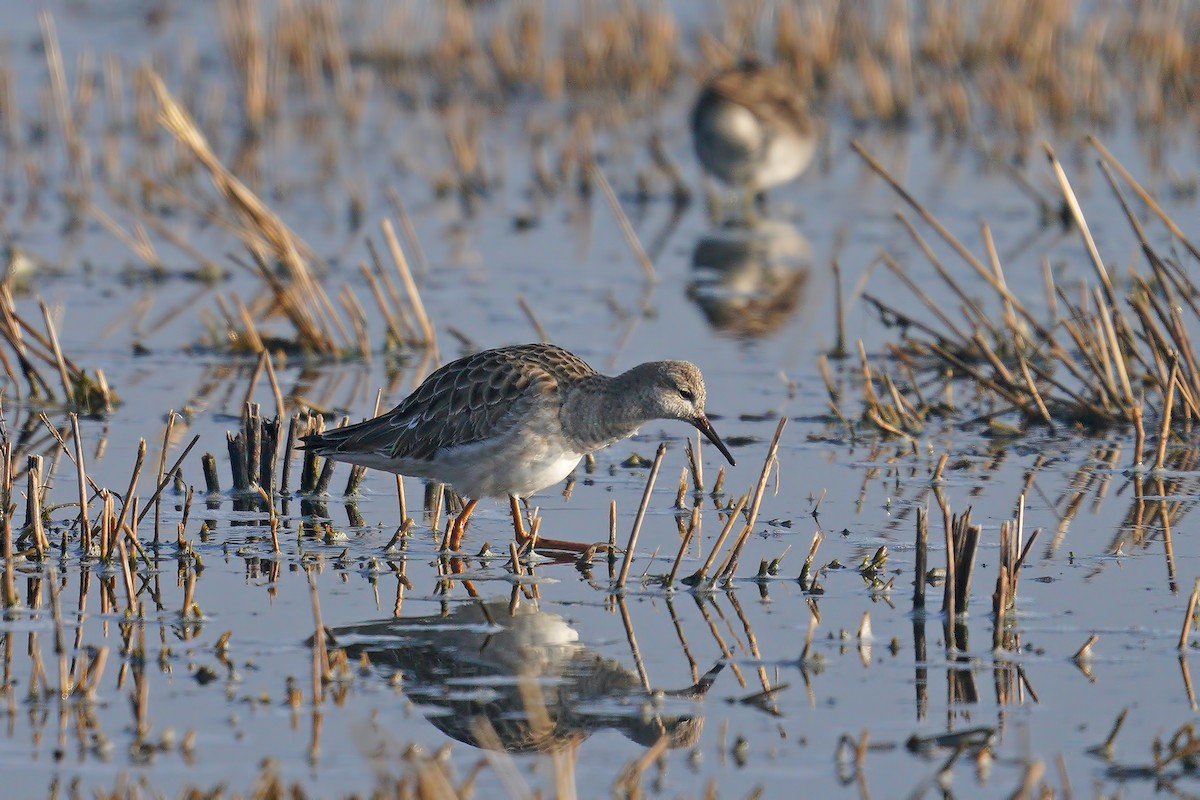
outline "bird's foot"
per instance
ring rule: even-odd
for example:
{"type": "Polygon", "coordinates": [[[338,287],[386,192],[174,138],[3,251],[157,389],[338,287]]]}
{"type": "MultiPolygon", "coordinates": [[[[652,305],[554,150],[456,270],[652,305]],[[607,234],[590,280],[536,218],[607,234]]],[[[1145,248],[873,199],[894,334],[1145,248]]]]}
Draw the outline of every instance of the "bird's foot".
{"type": "Polygon", "coordinates": [[[518,537],[518,546],[521,551],[535,547],[540,551],[545,550],[554,552],[573,553],[579,554],[588,552],[607,551],[611,547],[606,543],[584,543],[539,537],[535,539],[529,535],[523,539],[518,537]]]}

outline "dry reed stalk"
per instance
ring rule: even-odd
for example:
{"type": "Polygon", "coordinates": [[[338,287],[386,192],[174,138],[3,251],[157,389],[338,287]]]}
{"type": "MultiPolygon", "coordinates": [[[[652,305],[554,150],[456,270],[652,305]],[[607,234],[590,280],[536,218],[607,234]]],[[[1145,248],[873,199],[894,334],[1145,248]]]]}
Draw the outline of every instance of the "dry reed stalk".
{"type": "MultiPolygon", "coordinates": [[[[19,607],[20,599],[16,589],[14,560],[13,533],[10,514],[4,512],[0,534],[3,538],[2,551],[4,562],[3,595],[3,602],[5,609],[19,607]]],[[[3,457],[3,464],[0,464],[5,470],[5,476],[1,479],[3,484],[5,498],[11,497],[12,482],[11,467],[11,443],[5,436],[0,445],[0,453],[3,457]]]]}
{"type": "Polygon", "coordinates": [[[680,582],[693,587],[708,587],[707,575],[722,547],[743,509],[750,499],[749,495],[742,495],[731,510],[725,524],[704,564],[694,573],[690,576],[683,578],[680,582]]]}
{"type": "MultiPolygon", "coordinates": [[[[687,491],[687,469],[685,466],[681,471],[675,500],[672,507],[678,510],[686,509],[685,502],[687,491]]],[[[676,520],[679,521],[679,516],[676,520]]]]}
{"type": "Polygon", "coordinates": [[[525,315],[534,330],[539,342],[547,343],[551,341],[544,327],[523,295],[518,294],[516,298],[517,305],[525,315]]]}
{"type": "MultiPolygon", "coordinates": [[[[983,349],[997,375],[992,381],[977,371],[965,370],[975,380],[987,379],[986,385],[1018,406],[1045,419],[1063,411],[1111,421],[1129,417],[1133,402],[1129,364],[1131,360],[1147,365],[1147,357],[1135,350],[1128,324],[1111,302],[1100,304],[1094,317],[1085,317],[1083,309],[1075,309],[1075,323],[1065,326],[1087,361],[1092,375],[1104,379],[1098,384],[1089,379],[1066,351],[1056,343],[1050,332],[1034,320],[1006,286],[986,228],[985,234],[993,267],[990,273],[981,269],[982,265],[951,240],[943,227],[939,227],[881,167],[858,148],[870,165],[886,179],[976,270],[995,290],[1006,307],[1006,326],[1021,348],[1032,347],[1032,341],[1020,329],[1029,324],[1039,339],[1049,344],[1051,360],[1062,365],[1090,391],[1101,390],[1110,406],[1102,408],[1052,378],[1019,349],[1016,354],[1021,368],[1020,383],[995,352],[988,353],[977,335],[967,346],[958,328],[947,326],[951,332],[946,338],[964,349],[983,349]],[[1042,392],[1034,383],[1034,374],[1068,396],[1075,405],[1075,411],[1042,397],[1042,392]]],[[[931,257],[947,285],[963,298],[962,290],[931,257]]],[[[961,358],[947,358],[943,348],[934,352],[960,370],[966,366],[961,358]]],[[[964,302],[977,323],[983,315],[973,303],[964,302]]],[[[901,217],[917,244],[924,244],[910,224],[901,217]]],[[[1157,342],[1162,336],[1149,329],[1148,335],[1157,342]]],[[[1151,348],[1150,357],[1162,362],[1158,352],[1151,348]]],[[[1143,304],[1142,320],[1148,318],[1143,304]]],[[[1062,296],[1061,289],[1055,289],[1056,295],[1062,296]]]]}
{"type": "Polygon", "coordinates": [[[666,176],[672,187],[670,194],[674,205],[678,210],[686,207],[691,201],[691,191],[684,179],[681,172],[664,145],[663,138],[660,133],[656,132],[650,136],[648,143],[648,149],[655,167],[666,176]]]}
{"type": "Polygon", "coordinates": [[[1162,412],[1161,427],[1159,433],[1159,439],[1157,445],[1154,472],[1161,473],[1165,465],[1167,447],[1169,443],[1172,411],[1174,398],[1178,384],[1178,368],[1176,362],[1172,362],[1168,388],[1164,396],[1164,406],[1162,412]]]}
{"type": "Polygon", "coordinates": [[[48,308],[44,301],[39,301],[39,306],[42,312],[54,358],[54,363],[58,370],[64,393],[64,402],[70,404],[76,399],[61,348],[59,344],[56,331],[48,308]]]}
{"type": "Polygon", "coordinates": [[[290,486],[291,464],[300,426],[300,418],[297,413],[290,418],[283,456],[282,472],[280,476],[279,493],[285,496],[289,494],[290,486]]]}
{"type": "Polygon", "coordinates": [[[759,479],[753,493],[747,520],[728,555],[716,574],[724,579],[730,578],[736,568],[736,562],[753,529],[772,468],[777,466],[777,453],[780,440],[788,418],[782,415],[779,420],[769,447],[759,479]]]}
{"type": "MultiPolygon", "coordinates": [[[[177,415],[172,408],[168,413],[163,436],[163,443],[159,454],[157,480],[159,484],[163,483],[165,475],[165,464],[177,415]]],[[[161,501],[161,493],[157,493],[154,500],[154,542],[156,547],[160,541],[161,501]]],[[[140,459],[137,465],[140,471],[140,459]]]]}
{"type": "Polygon", "coordinates": [[[105,488],[101,488],[97,498],[100,503],[100,512],[96,522],[99,540],[99,557],[102,563],[110,563],[112,558],[112,549],[115,544],[115,537],[113,533],[113,524],[115,520],[113,513],[114,506],[111,492],[105,488]]]}
{"type": "Polygon", "coordinates": [[[110,186],[108,190],[109,199],[128,213],[137,217],[135,225],[136,237],[125,232],[119,224],[93,203],[89,203],[89,212],[147,264],[151,269],[160,270],[163,264],[142,226],[147,226],[198,265],[193,275],[203,282],[211,282],[222,274],[222,269],[199,249],[186,240],[177,230],[128,196],[119,194],[110,186]]]}
{"type": "Polygon", "coordinates": [[[992,598],[994,624],[993,633],[993,649],[999,649],[1004,646],[1003,622],[1006,614],[1014,607],[1020,571],[1040,531],[1036,530],[1031,534],[1028,541],[1024,541],[1024,495],[1018,502],[1017,520],[1002,522],[1000,530],[1000,545],[999,566],[996,585],[992,598]]]}
{"type": "Polygon", "coordinates": [[[1072,660],[1076,662],[1085,662],[1090,661],[1093,656],[1093,649],[1095,644],[1098,640],[1098,634],[1092,633],[1082,646],[1072,655],[1072,660]]]}
{"type": "Polygon", "coordinates": [[[920,506],[917,510],[916,529],[913,606],[914,612],[923,612],[925,605],[925,587],[928,558],[928,509],[920,506]]]}
{"type": "MultiPolygon", "coordinates": [[[[385,350],[389,350],[411,339],[411,326],[402,313],[395,311],[382,291],[381,282],[364,262],[359,268],[361,275],[367,283],[377,307],[385,321],[388,333],[392,341],[385,344],[385,350]]],[[[394,302],[395,308],[399,307],[398,294],[394,302]]]]}
{"type": "Polygon", "coordinates": [[[592,163],[588,173],[600,187],[621,230],[635,257],[642,269],[646,282],[652,284],[658,280],[653,264],[641,244],[621,205],[612,188],[598,165],[592,163]]]}
{"type": "Polygon", "coordinates": [[[664,582],[665,588],[670,589],[673,585],[684,555],[693,537],[699,533],[701,526],[701,513],[698,505],[692,508],[691,518],[683,537],[671,570],[664,582]]]}
{"type": "Polygon", "coordinates": [[[44,559],[49,551],[50,545],[46,536],[42,516],[42,507],[45,490],[42,481],[43,457],[37,454],[28,456],[27,463],[27,484],[26,523],[25,527],[32,539],[39,560],[44,559]]]}
{"type": "Polygon", "coordinates": [[[817,360],[818,367],[825,384],[828,395],[827,403],[833,413],[848,429],[852,427],[849,421],[842,412],[839,405],[840,394],[834,382],[827,355],[822,353],[818,355],[817,360]]]}
{"type": "Polygon", "coordinates": [[[693,491],[698,494],[704,491],[703,462],[698,456],[700,449],[700,434],[697,432],[694,446],[691,438],[688,439],[685,445],[685,453],[692,478],[693,491]]]}
{"type": "Polygon", "coordinates": [[[372,238],[366,238],[365,243],[371,258],[373,273],[369,282],[376,297],[377,304],[381,306],[385,317],[394,328],[397,346],[406,342],[420,341],[418,335],[398,289],[389,271],[384,268],[382,260],[372,238]],[[380,286],[386,294],[380,294],[380,286]]]}
{"type": "Polygon", "coordinates": [[[74,461],[77,468],[80,506],[80,532],[82,552],[86,554],[91,550],[91,533],[88,518],[88,499],[87,488],[88,482],[85,469],[82,444],[77,415],[73,413],[69,415],[75,446],[75,452],[74,461]]]}
{"type": "Polygon", "coordinates": [[[1028,362],[1023,354],[1019,354],[1019,362],[1022,372],[1022,376],[1024,379],[1041,417],[1048,427],[1053,436],[1055,429],[1053,419],[1039,390],[1030,371],[1028,362]]]}
{"type": "Polygon", "coordinates": [[[372,350],[369,341],[367,315],[357,298],[347,285],[343,285],[342,289],[338,296],[343,308],[350,320],[354,330],[354,337],[357,344],[358,353],[369,361],[372,350]]]}
{"type": "Polygon", "coordinates": [[[84,162],[84,149],[78,126],[71,109],[64,65],[52,13],[43,9],[39,14],[39,24],[42,34],[42,40],[51,81],[52,97],[57,118],[66,144],[69,163],[82,195],[86,197],[90,190],[89,171],[84,162]]]}
{"type": "Polygon", "coordinates": [[[142,235],[130,234],[115,220],[102,209],[94,203],[88,203],[88,213],[125,246],[152,269],[161,269],[162,263],[153,244],[146,236],[144,230],[139,227],[137,232],[142,235]]]}
{"type": "Polygon", "coordinates": [[[247,417],[253,404],[253,396],[259,380],[265,368],[265,361],[267,357],[266,349],[261,349],[259,354],[249,380],[241,405],[241,420],[244,426],[246,423],[247,417]]]}
{"type": "Polygon", "coordinates": [[[718,468],[718,473],[713,485],[713,489],[708,495],[714,499],[718,499],[723,495],[725,471],[725,468],[722,466],[718,468]]]}
{"type": "Polygon", "coordinates": [[[267,57],[268,45],[262,29],[258,4],[255,0],[225,0],[217,5],[218,21],[229,58],[241,81],[244,117],[252,136],[263,133],[268,115],[270,92],[267,86],[269,72],[267,57]]]}
{"type": "Polygon", "coordinates": [[[1182,628],[1177,646],[1178,650],[1183,651],[1187,650],[1188,638],[1194,626],[1194,616],[1198,602],[1200,602],[1200,578],[1197,578],[1194,583],[1192,592],[1189,597],[1182,628]]]}
{"type": "Polygon", "coordinates": [[[970,584],[977,548],[982,526],[970,524],[971,509],[969,508],[960,516],[954,516],[946,521],[947,544],[953,551],[952,557],[948,550],[946,590],[943,607],[948,619],[952,620],[958,615],[965,613],[969,595],[970,584]],[[952,562],[954,569],[950,568],[952,562]]]}
{"type": "Polygon", "coordinates": [[[632,561],[634,551],[640,531],[649,503],[653,487],[666,450],[666,443],[660,443],[651,466],[641,501],[629,538],[619,576],[614,588],[619,592],[624,589],[632,561]]]}
{"type": "Polygon", "coordinates": [[[200,437],[197,433],[184,449],[171,467],[164,475],[156,487],[155,491],[147,502],[146,507],[142,509],[135,519],[139,525],[151,509],[167,485],[171,483],[173,476],[198,442],[200,437]]]}
{"type": "MultiPolygon", "coordinates": [[[[521,576],[524,572],[520,559],[519,549],[515,541],[509,541],[510,561],[514,576],[521,576]]],[[[513,598],[516,599],[515,593],[513,598]]],[[[448,548],[448,544],[444,547],[448,548]]]]}
{"type": "Polygon", "coordinates": [[[393,264],[405,289],[406,295],[424,337],[421,343],[431,354],[432,360],[436,363],[439,359],[435,329],[426,311],[403,250],[400,245],[390,220],[385,218],[381,222],[381,227],[393,264]]]}
{"type": "Polygon", "coordinates": [[[129,555],[123,534],[119,530],[115,535],[117,548],[122,570],[127,600],[126,616],[131,618],[134,614],[136,607],[136,592],[134,588],[133,578],[129,555]]]}
{"type": "Polygon", "coordinates": [[[1103,160],[1120,174],[1122,178],[1134,191],[1142,201],[1163,223],[1170,231],[1196,259],[1200,260],[1200,251],[1155,200],[1153,196],[1147,191],[1141,185],[1111,152],[1092,134],[1085,137],[1088,144],[1092,146],[1100,155],[1103,160]]]}
{"type": "Polygon", "coordinates": [[[951,333],[957,341],[967,341],[970,337],[957,327],[942,310],[943,304],[936,301],[932,298],[908,276],[907,272],[888,252],[880,252],[879,257],[882,262],[926,307],[951,333]]]}
{"type": "Polygon", "coordinates": [[[302,244],[297,236],[247,187],[224,166],[213,152],[204,136],[187,113],[170,95],[160,77],[151,73],[150,83],[160,107],[159,121],[208,171],[218,191],[242,221],[237,232],[259,269],[259,273],[296,329],[301,346],[328,355],[335,355],[348,349],[345,333],[324,290],[314,279],[301,257],[302,244]],[[287,270],[291,284],[286,286],[267,268],[264,250],[268,245],[272,254],[287,270]]]}
{"type": "Polygon", "coordinates": [[[1040,332],[1040,326],[1017,297],[996,281],[994,273],[990,270],[922,204],[905,189],[878,161],[873,158],[859,142],[853,140],[851,147],[867,164],[870,168],[886,182],[900,198],[914,210],[962,259],[1002,297],[1013,305],[1016,310],[1040,332]]]}
{"type": "MultiPolygon", "coordinates": [[[[241,335],[246,339],[246,348],[249,352],[258,353],[265,351],[265,344],[254,320],[250,312],[236,294],[231,294],[240,324],[241,335]]],[[[279,284],[273,283],[273,286],[279,284]]]]}
{"type": "Polygon", "coordinates": [[[805,591],[811,591],[815,585],[815,577],[813,574],[813,566],[818,548],[825,538],[823,533],[819,529],[813,535],[808,552],[804,561],[799,575],[797,581],[805,591]]]}
{"type": "Polygon", "coordinates": [[[423,277],[429,273],[429,266],[411,217],[408,212],[401,196],[394,188],[389,187],[385,193],[400,224],[401,232],[416,264],[416,271],[418,275],[423,277]]]}

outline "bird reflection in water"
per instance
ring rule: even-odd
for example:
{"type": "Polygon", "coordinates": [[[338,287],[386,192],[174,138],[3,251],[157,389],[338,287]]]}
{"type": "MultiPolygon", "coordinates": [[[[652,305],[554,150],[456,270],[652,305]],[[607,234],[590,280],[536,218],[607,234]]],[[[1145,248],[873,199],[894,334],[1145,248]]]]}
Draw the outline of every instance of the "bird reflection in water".
{"type": "Polygon", "coordinates": [[[691,277],[687,289],[688,297],[697,304],[712,327],[718,332],[745,338],[758,338],[775,332],[791,317],[803,300],[811,269],[811,250],[808,240],[794,227],[781,221],[763,221],[753,226],[725,228],[699,240],[693,252],[691,277]]]}
{"type": "Polygon", "coordinates": [[[387,678],[400,673],[406,695],[421,706],[431,722],[445,734],[476,747],[501,748],[510,752],[553,752],[603,729],[614,729],[643,746],[653,745],[665,734],[670,747],[688,747],[698,741],[704,722],[693,701],[702,699],[724,665],[718,663],[695,684],[679,691],[660,692],[646,689],[635,672],[580,643],[578,632],[561,616],[507,601],[483,601],[459,606],[446,615],[368,622],[332,630],[333,637],[353,660],[366,653],[374,671],[387,678]],[[478,737],[480,716],[490,722],[496,736],[478,737]]]}

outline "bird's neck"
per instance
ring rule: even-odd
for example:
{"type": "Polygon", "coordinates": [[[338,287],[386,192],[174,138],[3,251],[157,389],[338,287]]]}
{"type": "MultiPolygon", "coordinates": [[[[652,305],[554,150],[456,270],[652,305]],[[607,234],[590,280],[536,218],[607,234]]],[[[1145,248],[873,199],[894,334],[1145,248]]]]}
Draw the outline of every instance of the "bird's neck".
{"type": "Polygon", "coordinates": [[[561,415],[564,433],[582,453],[589,453],[635,434],[639,427],[652,419],[646,412],[634,387],[638,382],[635,369],[617,376],[595,375],[577,382],[570,387],[563,401],[561,415]]]}

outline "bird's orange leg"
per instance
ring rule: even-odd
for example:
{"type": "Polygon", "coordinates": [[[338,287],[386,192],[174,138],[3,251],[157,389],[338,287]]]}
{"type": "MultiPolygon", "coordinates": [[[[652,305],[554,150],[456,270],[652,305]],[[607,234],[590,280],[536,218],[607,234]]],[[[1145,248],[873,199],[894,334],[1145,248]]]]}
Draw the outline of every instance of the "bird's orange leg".
{"type": "Polygon", "coordinates": [[[452,551],[457,551],[461,549],[461,542],[464,535],[467,523],[478,502],[477,497],[469,500],[451,526],[449,546],[452,551]]]}
{"type": "Polygon", "coordinates": [[[523,516],[521,511],[519,498],[515,495],[510,495],[510,508],[514,529],[516,541],[519,547],[523,547],[531,535],[525,531],[523,523],[523,516]]]}
{"type": "MultiPolygon", "coordinates": [[[[582,553],[588,551],[593,545],[547,538],[539,536],[536,541],[536,545],[539,550],[546,550],[564,552],[582,553]]],[[[531,538],[531,534],[525,531],[519,500],[516,496],[510,496],[510,506],[516,537],[516,541],[519,548],[524,548],[531,538]]],[[[600,549],[607,549],[607,545],[602,545],[600,549]]]]}

